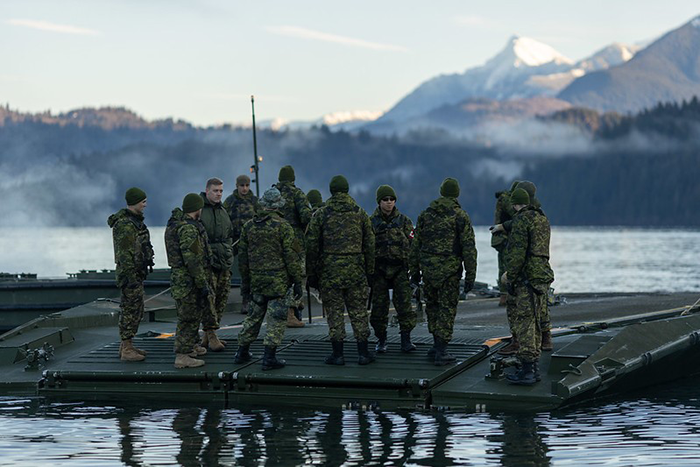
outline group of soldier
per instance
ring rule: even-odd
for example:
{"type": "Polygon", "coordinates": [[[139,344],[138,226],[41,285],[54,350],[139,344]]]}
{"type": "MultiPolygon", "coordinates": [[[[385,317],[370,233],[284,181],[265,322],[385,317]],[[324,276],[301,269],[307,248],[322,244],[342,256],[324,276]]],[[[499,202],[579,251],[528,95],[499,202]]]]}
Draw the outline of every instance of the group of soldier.
{"type": "MultiPolygon", "coordinates": [[[[305,194],[295,184],[295,172],[291,166],[281,167],[277,182],[258,200],[250,191],[250,177],[239,175],[234,192],[222,203],[223,181],[215,177],[207,181],[204,192],[186,194],[181,207],[173,210],[164,235],[171,276],[171,294],[176,301],[178,318],[175,342],[175,368],[190,368],[205,365],[199,356],[224,349],[226,343],[217,336],[230,289],[231,269],[236,254],[242,281],[243,312],[247,314],[239,334],[235,363],[243,363],[253,359],[250,349],[266,319],[262,370],[282,369],[286,362],[275,355],[287,327],[304,326],[298,319],[304,285],[319,290],[328,324],[332,351],[324,360],[327,365],[344,365],[345,312],[349,317],[358,351],[358,363],[366,366],[388,350],[387,333],[391,290],[400,330],[400,351],[406,353],[417,350],[410,337],[418,319],[411,303],[414,290],[422,284],[425,296],[428,327],[435,343],[426,355],[436,365],[448,365],[457,359],[449,353],[462,279],[464,293],[472,289],[476,275],[477,253],[471,220],[459,203],[459,181],[447,177],[440,186],[440,195],[419,216],[415,230],[410,218],[398,211],[396,190],[385,184],[376,189],[377,208],[370,217],[349,194],[349,180],[338,174],[329,183],[331,197],[324,203],[317,189],[305,194]],[[369,348],[370,326],[377,341],[373,353],[369,348]],[[366,311],[369,298],[372,312],[366,311]]],[[[537,379],[537,361],[546,334],[551,349],[547,308],[547,292],[554,276],[549,265],[549,224],[536,199],[534,183],[521,181],[499,197],[493,246],[499,250],[500,288],[507,291],[507,314],[513,337],[505,352],[516,353],[522,364],[519,371],[508,378],[515,384],[534,384],[537,379]]],[[[113,229],[117,282],[122,292],[120,323],[120,358],[126,361],[143,361],[147,354],[132,343],[143,314],[143,282],[153,263],[153,251],[143,215],[148,197],[140,188],[131,188],[125,194],[127,206],[109,218],[108,223],[113,229]]]]}

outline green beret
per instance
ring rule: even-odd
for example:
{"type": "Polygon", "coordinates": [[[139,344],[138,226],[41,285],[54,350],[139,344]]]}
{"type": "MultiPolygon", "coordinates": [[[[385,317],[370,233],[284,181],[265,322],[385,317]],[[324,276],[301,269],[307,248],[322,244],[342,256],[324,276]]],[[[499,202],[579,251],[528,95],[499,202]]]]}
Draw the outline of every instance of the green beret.
{"type": "Polygon", "coordinates": [[[194,193],[189,193],[184,197],[182,205],[182,210],[186,213],[190,213],[200,210],[204,205],[204,201],[201,195],[194,193]]]}
{"type": "Polygon", "coordinates": [[[529,198],[531,201],[535,199],[536,192],[537,188],[536,188],[535,184],[529,181],[520,181],[517,185],[516,189],[517,188],[521,188],[526,191],[529,196],[529,198]]]}
{"type": "Polygon", "coordinates": [[[376,192],[376,200],[378,205],[382,199],[386,197],[392,197],[397,199],[396,193],[392,187],[388,185],[380,185],[376,192]]]}
{"type": "Polygon", "coordinates": [[[281,168],[279,172],[278,179],[281,182],[295,182],[295,173],[293,167],[289,165],[286,165],[281,168]]]}
{"type": "Polygon", "coordinates": [[[128,206],[136,205],[147,198],[147,196],[145,192],[139,188],[133,187],[126,191],[125,195],[125,199],[128,206]]]}
{"type": "Polygon", "coordinates": [[[349,193],[349,185],[347,180],[344,176],[340,175],[335,175],[331,180],[329,186],[331,194],[339,193],[349,193]]]}
{"type": "Polygon", "coordinates": [[[307,199],[311,205],[312,207],[316,207],[322,203],[322,197],[321,192],[315,189],[311,189],[307,194],[307,199]]]}
{"type": "Polygon", "coordinates": [[[457,180],[453,178],[446,178],[442,183],[440,189],[440,194],[445,197],[456,198],[460,195],[460,189],[459,184],[457,180]]]}
{"type": "Polygon", "coordinates": [[[530,205],[530,198],[528,192],[521,188],[516,188],[511,195],[510,199],[512,205],[530,205]]]}

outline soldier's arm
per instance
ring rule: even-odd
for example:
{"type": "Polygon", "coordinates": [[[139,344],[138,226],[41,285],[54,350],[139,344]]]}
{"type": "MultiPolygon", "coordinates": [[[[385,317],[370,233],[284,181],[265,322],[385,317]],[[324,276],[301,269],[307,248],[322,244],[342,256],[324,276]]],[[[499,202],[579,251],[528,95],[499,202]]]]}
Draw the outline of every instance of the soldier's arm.
{"type": "Polygon", "coordinates": [[[240,239],[238,246],[239,271],[241,275],[242,284],[241,287],[241,294],[245,296],[250,294],[251,284],[248,250],[249,247],[247,237],[247,231],[249,230],[244,228],[240,235],[240,239]]]}
{"type": "Polygon", "coordinates": [[[307,272],[308,271],[315,273],[318,269],[320,260],[320,250],[321,230],[323,215],[324,215],[320,210],[317,215],[314,216],[309,225],[306,240],[307,272]]]}
{"type": "Polygon", "coordinates": [[[460,213],[464,216],[464,224],[460,237],[462,252],[462,260],[464,264],[465,274],[465,284],[473,284],[475,280],[477,267],[477,252],[475,244],[475,237],[473,228],[469,216],[464,212],[460,213]]]}
{"type": "Polygon", "coordinates": [[[205,250],[206,246],[200,241],[198,232],[196,227],[189,224],[180,227],[179,235],[180,241],[180,247],[186,267],[193,278],[197,288],[204,288],[208,283],[208,276],[205,270],[203,258],[207,255],[205,250]]]}
{"type": "Polygon", "coordinates": [[[301,284],[303,277],[303,273],[301,265],[300,256],[303,252],[299,250],[299,243],[292,227],[288,223],[284,222],[280,224],[280,233],[285,266],[288,274],[291,278],[293,282],[301,284]]]}
{"type": "Polygon", "coordinates": [[[414,235],[414,228],[413,224],[411,220],[408,216],[406,216],[406,220],[404,224],[404,234],[408,239],[410,245],[413,241],[414,235]]]}
{"type": "Polygon", "coordinates": [[[374,274],[375,266],[375,237],[370,220],[366,213],[363,212],[362,220],[363,236],[363,250],[365,262],[365,266],[366,274],[370,275],[374,274]]]}
{"type": "Polygon", "coordinates": [[[505,255],[507,276],[510,282],[514,281],[521,276],[525,264],[528,244],[528,235],[526,223],[522,219],[518,219],[518,221],[513,223],[513,227],[508,239],[508,243],[505,255]]]}
{"type": "Polygon", "coordinates": [[[503,197],[502,195],[498,197],[496,204],[494,216],[494,225],[500,224],[502,222],[503,204],[503,197]]]}
{"type": "Polygon", "coordinates": [[[115,257],[128,282],[130,283],[138,281],[138,273],[142,266],[136,264],[136,257],[140,252],[141,246],[138,241],[138,233],[134,225],[128,222],[121,222],[115,233],[117,249],[115,257]]]}
{"type": "Polygon", "coordinates": [[[413,275],[420,272],[420,252],[422,239],[421,236],[421,231],[422,219],[419,215],[416,227],[414,230],[414,237],[409,252],[409,267],[411,275],[413,275]]]}
{"type": "Polygon", "coordinates": [[[296,190],[294,195],[296,208],[299,214],[300,220],[302,224],[302,228],[304,228],[310,223],[312,215],[312,211],[309,203],[304,193],[300,190],[296,190]]]}

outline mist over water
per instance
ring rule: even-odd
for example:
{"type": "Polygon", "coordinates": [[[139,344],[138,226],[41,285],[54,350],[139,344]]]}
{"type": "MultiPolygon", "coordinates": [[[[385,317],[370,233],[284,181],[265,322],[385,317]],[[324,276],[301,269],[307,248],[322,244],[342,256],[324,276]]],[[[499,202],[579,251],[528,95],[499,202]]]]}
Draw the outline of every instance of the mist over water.
{"type": "MultiPolygon", "coordinates": [[[[700,230],[664,229],[553,227],[551,241],[551,262],[555,275],[554,287],[557,293],[600,292],[661,292],[700,291],[700,230]]],[[[0,272],[31,272],[43,277],[66,277],[65,273],[88,269],[114,269],[111,231],[107,226],[75,228],[66,227],[29,229],[0,227],[0,272]]],[[[490,234],[486,226],[477,226],[475,230],[478,254],[477,281],[495,285],[497,274],[497,253],[490,245],[490,234]]],[[[150,227],[155,253],[156,268],[167,268],[163,236],[165,227],[150,227]]]]}

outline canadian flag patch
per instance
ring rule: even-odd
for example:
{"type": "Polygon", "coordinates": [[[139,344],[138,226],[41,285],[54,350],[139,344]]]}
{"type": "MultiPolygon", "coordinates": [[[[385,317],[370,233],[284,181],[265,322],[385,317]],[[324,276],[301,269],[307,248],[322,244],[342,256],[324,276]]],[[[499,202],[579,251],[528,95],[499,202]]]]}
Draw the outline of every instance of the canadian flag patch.
{"type": "Polygon", "coordinates": [[[415,235],[415,229],[412,229],[411,233],[409,235],[409,239],[413,239],[415,235]]]}

